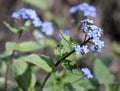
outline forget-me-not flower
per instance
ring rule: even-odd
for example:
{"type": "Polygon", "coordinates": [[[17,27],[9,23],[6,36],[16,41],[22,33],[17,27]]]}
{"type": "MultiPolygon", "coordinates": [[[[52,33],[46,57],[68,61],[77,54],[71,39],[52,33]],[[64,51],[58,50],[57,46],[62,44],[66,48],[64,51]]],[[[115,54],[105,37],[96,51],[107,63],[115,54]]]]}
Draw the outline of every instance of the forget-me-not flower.
{"type": "Polygon", "coordinates": [[[82,3],[78,5],[78,9],[82,11],[86,10],[89,6],[89,4],[85,2],[82,3]]]}
{"type": "Polygon", "coordinates": [[[82,68],[81,70],[87,77],[88,78],[93,78],[93,76],[88,68],[82,68]]]}
{"type": "Polygon", "coordinates": [[[74,6],[70,8],[69,12],[71,13],[75,13],[78,9],[78,7],[76,6],[74,6]]]}
{"type": "Polygon", "coordinates": [[[35,27],[40,27],[42,22],[37,15],[35,11],[36,10],[31,9],[23,8],[17,11],[12,14],[12,18],[17,19],[18,18],[27,19],[31,19],[34,26],[35,27]]]}
{"type": "Polygon", "coordinates": [[[96,8],[94,6],[87,4],[89,3],[84,2],[76,6],[71,7],[69,11],[70,13],[74,13],[79,10],[82,11],[83,11],[84,16],[89,17],[89,16],[92,17],[96,17],[96,8]]]}
{"type": "Polygon", "coordinates": [[[82,25],[81,31],[82,30],[92,41],[94,46],[92,46],[91,50],[95,51],[99,51],[98,52],[102,50],[102,48],[104,45],[104,41],[101,41],[100,38],[103,33],[103,30],[92,23],[94,23],[94,21],[87,19],[81,21],[82,25]]]}
{"type": "Polygon", "coordinates": [[[38,18],[37,18],[32,21],[34,22],[32,22],[35,27],[38,27],[42,25],[42,21],[38,18]]]}
{"type": "Polygon", "coordinates": [[[49,36],[53,35],[54,31],[54,29],[52,23],[53,22],[45,21],[44,21],[41,26],[41,31],[47,35],[49,36]]]}
{"type": "Polygon", "coordinates": [[[91,50],[95,52],[101,53],[102,52],[102,48],[98,48],[98,46],[96,45],[92,45],[90,46],[90,50],[91,50]]]}
{"type": "Polygon", "coordinates": [[[86,45],[81,47],[80,45],[76,45],[75,48],[76,53],[79,54],[85,54],[89,52],[88,46],[86,45]]]}

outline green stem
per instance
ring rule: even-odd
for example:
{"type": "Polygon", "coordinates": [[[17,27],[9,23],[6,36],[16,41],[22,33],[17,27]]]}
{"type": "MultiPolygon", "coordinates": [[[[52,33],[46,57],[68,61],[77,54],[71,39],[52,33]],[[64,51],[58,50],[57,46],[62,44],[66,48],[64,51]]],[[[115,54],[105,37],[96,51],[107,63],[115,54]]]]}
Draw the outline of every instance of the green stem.
{"type": "Polygon", "coordinates": [[[7,68],[5,78],[4,90],[7,91],[8,86],[7,82],[8,84],[7,80],[8,82],[9,72],[11,66],[10,65],[12,64],[14,55],[15,53],[15,51],[13,51],[11,55],[11,59],[10,60],[7,64],[7,68]]]}
{"type": "MultiPolygon", "coordinates": [[[[8,80],[10,68],[12,66],[14,54],[15,54],[15,50],[13,50],[11,56],[11,57],[8,63],[7,64],[7,68],[5,78],[4,91],[7,91],[8,87],[8,83],[7,85],[8,81],[8,80]],[[11,66],[10,67],[10,65],[11,65],[11,66]]],[[[22,29],[18,36],[17,40],[20,38],[23,32],[22,29]]]]}
{"type": "MultiPolygon", "coordinates": [[[[62,60],[64,60],[73,53],[75,52],[75,49],[74,49],[67,54],[60,58],[55,65],[56,67],[60,64],[62,60]]],[[[50,76],[51,76],[52,73],[53,72],[49,73],[48,74],[44,80],[42,85],[41,86],[40,91],[42,91],[46,83],[50,76]]],[[[87,40],[83,42],[80,46],[82,46],[86,44],[88,41],[89,43],[90,38],[87,39],[87,40]]]]}
{"type": "Polygon", "coordinates": [[[110,91],[109,85],[107,84],[103,85],[105,86],[105,91],[110,91]]]}

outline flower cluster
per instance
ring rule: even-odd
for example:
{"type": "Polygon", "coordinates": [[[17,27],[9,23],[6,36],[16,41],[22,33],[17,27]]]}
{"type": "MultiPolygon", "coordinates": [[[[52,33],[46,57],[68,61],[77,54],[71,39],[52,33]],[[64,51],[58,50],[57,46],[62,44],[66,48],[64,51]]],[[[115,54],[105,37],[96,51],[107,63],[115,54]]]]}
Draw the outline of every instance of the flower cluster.
{"type": "Polygon", "coordinates": [[[16,18],[14,19],[20,18],[27,19],[31,19],[34,26],[36,27],[40,27],[42,23],[42,22],[39,18],[36,13],[33,9],[21,8],[23,9],[21,9],[17,11],[12,14],[12,18],[16,18]]]}
{"type": "MultiPolygon", "coordinates": [[[[100,38],[103,33],[103,30],[92,23],[94,23],[94,21],[92,20],[86,19],[81,21],[82,25],[81,31],[82,30],[91,40],[92,44],[90,48],[92,51],[101,52],[102,50],[103,45],[104,47],[104,41],[101,41],[100,38]]],[[[82,47],[78,45],[76,47],[75,45],[75,50],[77,54],[83,54],[84,52],[84,54],[90,51],[87,50],[90,50],[86,48],[89,46],[85,45],[87,46],[82,46],[82,47]]]]}
{"type": "MultiPolygon", "coordinates": [[[[52,22],[46,21],[42,22],[37,15],[35,11],[36,10],[31,9],[23,8],[17,11],[12,14],[12,18],[17,19],[18,18],[27,19],[25,20],[29,19],[32,20],[32,25],[33,23],[34,27],[41,27],[41,31],[47,35],[49,36],[53,35],[54,29],[52,25],[52,22]]],[[[42,38],[41,35],[37,36],[41,39],[42,38]]]]}
{"type": "Polygon", "coordinates": [[[93,76],[88,68],[82,68],[81,70],[87,77],[88,78],[93,78],[93,76]]]}
{"type": "Polygon", "coordinates": [[[80,4],[79,5],[71,7],[69,11],[70,13],[74,13],[79,10],[82,11],[83,11],[84,15],[84,16],[88,17],[88,16],[92,17],[96,17],[96,8],[93,6],[88,4],[88,3],[85,2],[80,4]]]}
{"type": "Polygon", "coordinates": [[[75,50],[77,54],[85,54],[89,52],[88,47],[87,49],[88,46],[87,45],[80,47],[80,45],[76,45],[78,46],[75,46],[75,50]]]}
{"type": "Polygon", "coordinates": [[[43,22],[41,27],[42,27],[41,31],[47,35],[49,36],[53,35],[54,29],[52,23],[48,21],[45,21],[43,22]]]}

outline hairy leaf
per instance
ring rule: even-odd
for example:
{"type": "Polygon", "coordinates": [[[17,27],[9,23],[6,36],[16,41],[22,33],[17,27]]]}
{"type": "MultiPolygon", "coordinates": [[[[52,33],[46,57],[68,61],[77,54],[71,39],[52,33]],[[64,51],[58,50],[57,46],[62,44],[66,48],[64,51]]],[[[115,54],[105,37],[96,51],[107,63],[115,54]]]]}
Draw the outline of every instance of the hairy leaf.
{"type": "Polygon", "coordinates": [[[81,73],[80,69],[75,62],[69,60],[65,60],[62,62],[62,66],[66,69],[72,73],[76,75],[82,75],[82,71],[81,73]]]}
{"type": "Polygon", "coordinates": [[[114,43],[113,46],[113,50],[118,57],[120,57],[120,44],[118,43],[114,43]]]}
{"type": "Polygon", "coordinates": [[[7,42],[6,45],[6,50],[9,51],[18,50],[16,51],[24,52],[33,51],[41,48],[41,47],[38,43],[31,41],[29,41],[27,42],[18,43],[14,42],[7,42]]]}
{"type": "Polygon", "coordinates": [[[24,60],[35,65],[36,65],[41,68],[47,71],[48,72],[52,72],[53,70],[53,73],[56,69],[54,65],[53,60],[51,59],[47,56],[34,54],[31,54],[31,55],[24,57],[24,60]]]}
{"type": "Polygon", "coordinates": [[[31,71],[28,65],[25,61],[19,60],[14,60],[12,69],[16,80],[20,88],[21,88],[25,91],[29,91],[33,90],[34,87],[36,82],[36,78],[35,77],[31,71]]]}
{"type": "Polygon", "coordinates": [[[110,84],[114,82],[114,76],[112,75],[106,65],[105,67],[105,64],[101,62],[103,61],[99,59],[96,59],[94,63],[94,73],[96,78],[98,79],[99,83],[104,84],[110,84]]]}
{"type": "Polygon", "coordinates": [[[54,47],[52,48],[56,47],[57,44],[55,40],[51,39],[48,37],[47,37],[43,34],[36,30],[33,32],[33,34],[38,43],[43,47],[54,47]],[[43,38],[41,39],[38,38],[39,34],[42,34],[43,38]]]}
{"type": "Polygon", "coordinates": [[[5,26],[12,32],[16,34],[20,32],[20,30],[15,26],[11,24],[6,22],[5,20],[4,22],[5,26]]]}

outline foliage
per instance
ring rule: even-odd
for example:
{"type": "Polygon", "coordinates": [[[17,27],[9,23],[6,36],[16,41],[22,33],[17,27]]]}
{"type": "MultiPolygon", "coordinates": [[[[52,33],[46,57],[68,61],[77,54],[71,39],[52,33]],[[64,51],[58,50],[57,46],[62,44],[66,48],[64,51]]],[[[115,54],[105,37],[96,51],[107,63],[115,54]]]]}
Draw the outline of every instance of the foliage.
{"type": "MultiPolygon", "coordinates": [[[[109,67],[111,63],[108,58],[92,57],[93,63],[93,70],[88,69],[90,68],[80,66],[81,62],[80,61],[84,55],[91,51],[97,53],[102,52],[102,48],[104,45],[104,41],[101,41],[100,38],[103,34],[103,30],[95,25],[93,20],[87,18],[96,16],[96,8],[91,5],[84,3],[70,8],[70,12],[77,14],[80,10],[84,11],[84,14],[87,19],[81,20],[78,19],[81,26],[78,27],[79,24],[75,25],[78,30],[77,33],[83,32],[86,35],[83,41],[79,42],[71,35],[61,31],[55,31],[55,27],[61,26],[65,21],[64,16],[55,17],[49,8],[49,0],[23,0],[23,1],[39,8],[43,10],[47,16],[46,20],[39,18],[36,13],[34,9],[23,8],[13,13],[12,16],[16,21],[17,23],[21,23],[23,21],[21,26],[17,26],[9,23],[5,21],[3,22],[6,27],[13,33],[18,36],[15,40],[10,41],[6,42],[5,47],[5,52],[0,54],[0,87],[5,87],[0,90],[1,91],[7,90],[12,91],[58,91],[103,91],[100,89],[104,89],[104,91],[120,91],[120,85],[116,82],[114,74],[110,71],[109,67]],[[31,37],[35,40],[23,41],[20,40],[22,33],[28,33],[32,24],[33,29],[31,37]],[[9,70],[11,70],[16,82],[16,83],[8,80],[9,70]],[[39,73],[40,69],[45,71],[47,76],[43,80],[41,76],[42,72],[38,75],[35,73],[39,73]],[[53,35],[57,35],[58,34],[57,38],[53,35]],[[61,64],[60,68],[57,67],[61,64]],[[83,6],[87,5],[90,7],[83,6]]],[[[120,45],[118,44],[114,44],[113,49],[118,56],[120,55],[120,49],[119,51],[120,45]]],[[[80,37],[76,35],[75,37],[80,37]]]]}

